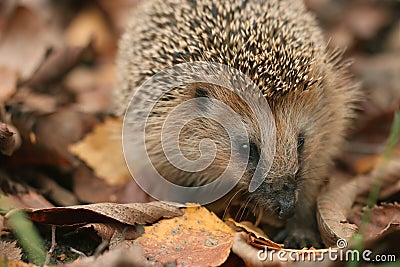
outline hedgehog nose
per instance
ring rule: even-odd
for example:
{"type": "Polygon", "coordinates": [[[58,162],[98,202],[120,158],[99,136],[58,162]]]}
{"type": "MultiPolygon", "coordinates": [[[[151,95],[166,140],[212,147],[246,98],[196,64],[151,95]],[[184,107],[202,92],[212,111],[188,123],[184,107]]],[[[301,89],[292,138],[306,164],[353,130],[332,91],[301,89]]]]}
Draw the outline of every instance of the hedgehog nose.
{"type": "Polygon", "coordinates": [[[278,215],[280,219],[287,219],[293,216],[295,212],[295,202],[294,198],[290,198],[288,199],[284,199],[280,201],[278,201],[278,215]]]}

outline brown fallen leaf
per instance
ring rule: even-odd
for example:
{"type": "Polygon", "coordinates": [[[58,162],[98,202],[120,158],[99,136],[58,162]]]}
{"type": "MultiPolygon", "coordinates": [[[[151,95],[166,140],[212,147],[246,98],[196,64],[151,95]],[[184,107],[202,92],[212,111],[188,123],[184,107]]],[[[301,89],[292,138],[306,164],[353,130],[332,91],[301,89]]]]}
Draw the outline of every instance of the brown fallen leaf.
{"type": "Polygon", "coordinates": [[[294,249],[288,249],[272,247],[267,244],[254,246],[253,240],[256,238],[244,232],[240,232],[235,235],[232,248],[232,251],[246,262],[246,266],[256,267],[281,266],[298,266],[297,264],[306,263],[306,267],[315,262],[320,262],[328,260],[328,253],[330,249],[316,249],[312,248],[294,249]]]}
{"type": "Polygon", "coordinates": [[[31,189],[30,189],[25,193],[21,193],[13,195],[9,195],[10,200],[18,207],[23,208],[44,208],[53,207],[53,206],[50,202],[37,192],[31,189]]]}
{"type": "Polygon", "coordinates": [[[68,267],[102,267],[119,266],[142,267],[163,267],[163,264],[150,261],[143,256],[143,252],[139,245],[130,243],[126,246],[122,246],[122,245],[115,249],[107,251],[103,254],[98,257],[93,257],[81,258],[74,262],[63,265],[63,266],[68,267]]]}
{"type": "Polygon", "coordinates": [[[261,244],[263,248],[266,245],[272,248],[274,248],[279,249],[285,247],[283,246],[285,245],[276,243],[268,238],[263,232],[257,231],[254,229],[254,225],[250,226],[248,224],[244,224],[242,221],[241,223],[234,221],[231,217],[230,219],[229,217],[228,222],[232,223],[234,226],[239,228],[250,234],[254,237],[252,240],[251,244],[254,246],[258,247],[259,244],[261,244]]]}
{"type": "Polygon", "coordinates": [[[267,251],[268,255],[261,254],[260,256],[267,258],[265,261],[259,260],[258,257],[260,250],[259,248],[256,248],[248,244],[247,239],[248,235],[243,232],[239,232],[235,234],[232,247],[232,251],[242,259],[246,264],[246,266],[257,267],[267,267],[271,266],[272,267],[287,266],[290,262],[280,261],[271,255],[272,249],[267,251]]]}
{"type": "Polygon", "coordinates": [[[162,263],[175,262],[177,266],[218,266],[225,262],[229,255],[233,239],[234,231],[222,221],[213,213],[202,207],[192,207],[186,208],[182,216],[171,219],[161,221],[156,224],[145,227],[145,233],[140,237],[134,241],[140,244],[143,249],[144,253],[148,259],[162,263]]]}
{"type": "Polygon", "coordinates": [[[364,90],[368,91],[369,99],[377,108],[377,111],[381,113],[385,111],[398,109],[400,104],[400,85],[399,70],[400,68],[399,53],[382,53],[374,56],[361,58],[357,58],[353,67],[352,66],[354,72],[358,77],[362,78],[364,90]]]}
{"type": "Polygon", "coordinates": [[[15,10],[18,6],[20,3],[16,1],[4,1],[2,4],[0,11],[0,39],[2,36],[2,31],[3,33],[7,25],[7,22],[12,15],[13,15],[15,10]]]}
{"type": "Polygon", "coordinates": [[[317,220],[322,239],[327,246],[333,246],[339,238],[348,240],[359,228],[355,225],[347,222],[347,214],[351,209],[356,197],[357,189],[358,191],[357,185],[358,181],[353,180],[345,185],[328,191],[328,192],[321,194],[317,201],[317,220]],[[336,197],[340,194],[340,198],[336,197]]]}
{"type": "MultiPolygon", "coordinates": [[[[70,171],[74,168],[82,164],[77,158],[68,151],[68,145],[78,141],[98,123],[98,118],[93,115],[77,112],[72,106],[62,107],[58,107],[56,112],[40,116],[31,111],[14,119],[13,122],[15,126],[19,131],[24,141],[24,145],[14,153],[7,164],[20,168],[22,164],[33,165],[41,165],[54,166],[65,171],[70,171]]],[[[45,100],[44,104],[48,103],[45,100]]]]}
{"type": "Polygon", "coordinates": [[[0,255],[2,255],[6,256],[8,260],[13,260],[17,261],[21,259],[21,253],[22,253],[20,248],[16,247],[17,241],[12,242],[0,241],[0,255]]]}
{"type": "Polygon", "coordinates": [[[38,266],[31,263],[26,263],[21,260],[8,260],[6,257],[6,256],[0,254],[0,266],[15,267],[38,267],[38,266]]]}
{"type": "Polygon", "coordinates": [[[389,51],[396,52],[396,51],[399,52],[400,50],[400,21],[397,21],[391,30],[391,31],[388,35],[387,41],[386,41],[385,45],[388,49],[389,51]]]}
{"type": "Polygon", "coordinates": [[[354,167],[354,169],[357,174],[365,174],[371,171],[378,165],[380,160],[381,160],[381,155],[377,154],[372,154],[374,155],[364,156],[357,160],[352,164],[354,167]]]}
{"type": "Polygon", "coordinates": [[[15,150],[19,148],[21,144],[21,139],[19,134],[17,130],[14,126],[8,125],[0,121],[0,153],[5,154],[3,155],[11,156],[15,150]]]}
{"type": "Polygon", "coordinates": [[[35,181],[36,186],[40,188],[41,193],[44,195],[54,203],[59,206],[69,206],[76,205],[80,204],[80,203],[74,194],[60,185],[50,177],[41,173],[37,172],[38,173],[33,173],[35,181]]]}
{"type": "MultiPolygon", "coordinates": [[[[177,207],[160,202],[151,202],[147,203],[132,203],[128,204],[106,203],[102,203],[87,205],[81,205],[65,207],[60,207],[40,209],[24,209],[28,217],[35,222],[54,225],[71,225],[91,223],[105,223],[118,222],[130,225],[152,223],[162,218],[169,218],[182,215],[182,211],[177,207]]],[[[6,214],[5,218],[8,218],[15,211],[13,210],[6,214]]]]}
{"type": "Polygon", "coordinates": [[[245,221],[237,222],[232,218],[228,218],[226,221],[226,223],[232,227],[237,231],[241,231],[245,230],[246,232],[254,234],[257,237],[261,237],[267,239],[268,239],[268,237],[263,231],[263,230],[255,226],[252,222],[248,221],[245,221]]]}
{"type": "Polygon", "coordinates": [[[93,132],[89,134],[81,141],[69,147],[70,151],[82,159],[89,166],[94,170],[96,176],[104,179],[111,185],[119,185],[123,184],[130,179],[131,176],[125,161],[122,151],[123,151],[122,144],[122,119],[108,118],[104,123],[97,126],[93,132]]]}
{"type": "Polygon", "coordinates": [[[320,194],[317,201],[317,220],[322,239],[327,246],[334,246],[339,238],[347,240],[359,229],[355,224],[349,223],[347,218],[351,210],[351,208],[357,196],[368,192],[378,179],[381,179],[383,187],[392,183],[400,179],[400,162],[399,158],[394,158],[383,168],[378,168],[369,174],[357,176],[356,178],[344,184],[340,184],[331,183],[326,191],[320,194]]]}
{"type": "Polygon", "coordinates": [[[102,54],[109,54],[114,55],[115,50],[116,46],[116,42],[117,38],[113,34],[105,18],[104,13],[99,9],[97,5],[88,5],[87,7],[82,9],[76,15],[65,31],[65,43],[70,46],[85,46],[89,41],[93,40],[93,44],[96,51],[102,54]]]}
{"type": "Polygon", "coordinates": [[[111,63],[98,64],[95,69],[85,66],[81,66],[76,68],[66,75],[65,79],[63,79],[63,84],[76,95],[76,104],[78,111],[89,113],[103,113],[108,112],[112,101],[112,91],[115,86],[115,65],[111,63]]]}
{"type": "Polygon", "coordinates": [[[140,1],[134,0],[117,0],[113,1],[105,0],[99,0],[96,3],[100,6],[101,10],[106,13],[108,18],[110,18],[110,22],[114,25],[114,28],[118,35],[119,35],[125,30],[131,19],[132,14],[132,10],[137,6],[140,1]]]}
{"type": "Polygon", "coordinates": [[[16,105],[20,105],[20,112],[33,113],[39,115],[49,114],[55,112],[57,109],[57,99],[51,95],[38,93],[27,87],[20,87],[16,93],[7,103],[9,106],[16,105]]]}
{"type": "Polygon", "coordinates": [[[64,252],[63,254],[61,254],[57,256],[57,260],[62,261],[66,260],[68,257],[64,252]]]}
{"type": "Polygon", "coordinates": [[[373,238],[380,235],[385,231],[392,225],[396,224],[400,225],[400,206],[398,203],[390,204],[383,203],[382,205],[376,206],[371,210],[369,209],[365,209],[361,212],[357,212],[349,216],[349,221],[355,223],[359,228],[362,223],[363,214],[368,211],[369,216],[368,221],[365,226],[363,234],[366,239],[373,238]]]}
{"type": "Polygon", "coordinates": [[[1,214],[0,217],[0,234],[4,229],[4,218],[1,214]]]}
{"type": "Polygon", "coordinates": [[[128,203],[144,203],[154,201],[156,200],[147,195],[137,184],[133,179],[129,179],[125,184],[119,185],[109,185],[106,181],[95,176],[90,168],[83,164],[78,167],[74,174],[73,181],[74,179],[73,187],[73,191],[82,202],[91,203],[107,202],[128,203]],[[98,192],[102,192],[102,194],[98,194],[98,192]]]}
{"type": "Polygon", "coordinates": [[[143,233],[143,228],[138,226],[134,227],[125,225],[120,223],[91,223],[80,227],[76,229],[77,233],[84,230],[93,229],[96,233],[102,240],[104,242],[109,242],[109,249],[112,249],[118,245],[125,240],[132,240],[136,238],[143,233]]]}
{"type": "Polygon", "coordinates": [[[67,107],[63,108],[58,108],[57,112],[36,118],[35,127],[36,146],[44,149],[50,153],[54,159],[60,158],[59,162],[65,161],[69,163],[69,165],[74,167],[78,166],[82,163],[68,151],[68,146],[80,139],[98,123],[98,119],[93,115],[81,113],[76,110],[72,107],[67,107]]]}
{"type": "Polygon", "coordinates": [[[373,252],[371,256],[372,260],[376,255],[394,255],[396,258],[396,262],[398,263],[400,256],[399,244],[400,236],[400,225],[396,224],[391,224],[388,228],[379,235],[366,241],[365,244],[364,249],[368,249],[373,252]]]}
{"type": "Polygon", "coordinates": [[[10,98],[12,94],[16,91],[16,87],[18,79],[18,75],[16,71],[7,67],[3,66],[0,66],[0,78],[1,76],[0,83],[0,103],[4,102],[10,98]]]}
{"type": "Polygon", "coordinates": [[[92,44],[89,42],[83,46],[77,47],[66,47],[51,49],[38,67],[32,75],[24,83],[25,86],[33,88],[42,87],[59,79],[75,66],[81,62],[84,58],[93,53],[92,44]]]}
{"type": "Polygon", "coordinates": [[[400,180],[392,184],[392,186],[385,188],[384,187],[380,193],[379,198],[381,200],[386,200],[390,199],[395,200],[395,201],[399,199],[400,191],[400,180]]]}
{"type": "Polygon", "coordinates": [[[19,183],[10,180],[8,176],[0,170],[0,179],[2,183],[2,194],[0,194],[0,205],[2,210],[6,211],[15,208],[43,208],[54,207],[51,203],[35,190],[28,186],[19,184],[19,183]],[[6,207],[2,207],[7,203],[10,203],[6,207]]]}
{"type": "MultiPolygon", "coordinates": [[[[92,169],[83,164],[80,165],[82,166],[78,166],[74,173],[73,178],[73,192],[81,202],[88,203],[113,202],[124,203],[149,202],[147,201],[129,201],[123,202],[118,200],[117,193],[120,186],[109,185],[106,181],[95,176],[92,169]],[[103,192],[99,195],[98,192],[103,192]]],[[[134,197],[135,192],[132,193],[134,197]]]]}
{"type": "Polygon", "coordinates": [[[366,3],[367,4],[358,3],[352,5],[348,11],[348,15],[346,17],[346,24],[358,38],[366,39],[370,39],[374,37],[378,32],[381,29],[385,26],[390,22],[390,17],[388,13],[385,9],[366,3]]]}
{"type": "Polygon", "coordinates": [[[0,42],[0,64],[16,70],[18,71],[22,80],[28,78],[39,65],[45,55],[48,48],[54,46],[58,43],[58,39],[55,34],[47,29],[45,23],[41,17],[32,10],[24,6],[20,5],[13,12],[4,26],[4,31],[2,34],[0,42]]]}

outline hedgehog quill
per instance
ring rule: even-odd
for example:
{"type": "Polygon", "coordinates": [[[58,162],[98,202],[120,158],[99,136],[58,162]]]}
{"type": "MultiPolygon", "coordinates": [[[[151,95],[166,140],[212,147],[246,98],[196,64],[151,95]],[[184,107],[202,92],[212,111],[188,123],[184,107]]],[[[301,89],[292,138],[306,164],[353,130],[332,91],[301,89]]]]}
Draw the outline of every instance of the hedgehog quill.
{"type": "MultiPolygon", "coordinates": [[[[315,19],[298,0],[250,0],[244,1],[226,0],[174,0],[160,1],[154,0],[141,4],[132,16],[132,22],[120,42],[118,60],[119,83],[115,98],[114,114],[122,116],[134,92],[149,78],[166,68],[182,63],[203,61],[224,64],[245,74],[260,89],[260,94],[251,100],[256,106],[260,98],[266,99],[271,109],[276,125],[275,155],[261,185],[253,192],[247,191],[254,169],[263,159],[262,122],[255,120],[253,115],[235,94],[220,87],[201,83],[191,84],[172,91],[157,102],[149,116],[147,144],[149,156],[160,173],[170,181],[185,186],[202,185],[218,178],[223,171],[230,156],[226,132],[214,120],[200,119],[194,120],[187,124],[180,134],[180,149],[190,160],[199,157],[199,143],[206,138],[212,138],[218,151],[210,167],[198,172],[189,172],[181,170],[171,165],[162,150],[160,139],[163,122],[175,106],[187,100],[199,98],[216,99],[228,105],[243,121],[248,132],[247,148],[249,153],[246,170],[232,194],[240,200],[263,210],[264,216],[274,218],[285,223],[285,229],[275,238],[290,247],[321,246],[315,215],[315,202],[321,186],[328,180],[333,158],[338,155],[347,129],[354,115],[354,109],[359,96],[358,87],[351,80],[347,70],[348,63],[342,60],[341,49],[329,50],[315,19]]],[[[149,88],[149,94],[156,94],[161,88],[149,88]]],[[[215,113],[219,111],[210,107],[206,112],[215,113]]],[[[145,107],[138,104],[135,108],[139,111],[145,107]]],[[[212,114],[223,119],[225,114],[212,114]]],[[[237,157],[238,165],[244,159],[237,157]]]]}

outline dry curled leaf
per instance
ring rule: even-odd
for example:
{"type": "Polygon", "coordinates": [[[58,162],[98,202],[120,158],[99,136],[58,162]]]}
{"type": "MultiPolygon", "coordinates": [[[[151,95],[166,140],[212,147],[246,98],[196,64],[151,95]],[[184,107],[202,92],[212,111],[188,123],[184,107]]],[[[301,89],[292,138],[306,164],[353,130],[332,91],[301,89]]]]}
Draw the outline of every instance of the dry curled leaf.
{"type": "Polygon", "coordinates": [[[38,191],[26,185],[22,185],[16,182],[10,180],[10,178],[0,171],[0,178],[3,184],[3,194],[0,194],[0,204],[10,203],[10,206],[6,208],[2,207],[3,210],[9,210],[13,208],[44,208],[53,207],[53,205],[42,195],[37,192],[38,191]]]}
{"type": "Polygon", "coordinates": [[[289,263],[284,261],[274,260],[271,256],[271,251],[267,252],[270,256],[261,255],[273,260],[269,260],[262,261],[258,259],[258,256],[260,249],[252,246],[248,244],[247,239],[248,235],[243,232],[239,232],[235,234],[232,247],[232,251],[242,259],[246,264],[246,266],[256,267],[281,266],[285,266],[289,263]]]}
{"type": "Polygon", "coordinates": [[[400,225],[400,206],[398,203],[392,204],[386,204],[384,203],[379,206],[375,206],[372,210],[367,209],[363,209],[363,212],[358,212],[352,215],[349,219],[357,225],[360,226],[362,223],[363,213],[368,212],[369,216],[365,226],[363,234],[366,239],[374,238],[382,234],[382,232],[386,231],[390,226],[395,224],[400,225]]]}
{"type": "Polygon", "coordinates": [[[324,241],[325,245],[330,246],[335,245],[338,238],[349,239],[358,229],[356,225],[347,222],[347,213],[350,211],[356,197],[357,189],[357,181],[352,181],[345,186],[339,187],[322,194],[318,199],[317,204],[317,218],[322,240],[324,241]],[[340,198],[336,197],[340,194],[340,198]]]}
{"type": "Polygon", "coordinates": [[[359,229],[355,224],[349,223],[347,218],[351,210],[351,208],[357,196],[368,192],[375,184],[377,180],[381,179],[383,186],[390,184],[400,179],[400,160],[396,157],[383,167],[379,167],[374,171],[368,175],[361,175],[350,181],[341,185],[334,184],[329,187],[328,190],[320,195],[317,201],[317,219],[322,239],[327,246],[331,246],[335,245],[337,240],[341,238],[347,240],[359,229]]]}
{"type": "Polygon", "coordinates": [[[365,250],[369,250],[373,252],[371,258],[378,254],[383,255],[383,254],[388,255],[394,255],[396,258],[396,262],[398,262],[400,258],[399,242],[400,238],[400,225],[396,224],[391,224],[388,228],[384,230],[381,234],[373,238],[366,240],[364,248],[365,250]]]}
{"type": "MultiPolygon", "coordinates": [[[[65,207],[61,207],[41,209],[24,209],[30,219],[35,222],[56,225],[71,225],[91,223],[105,223],[118,222],[130,225],[152,223],[162,218],[169,218],[182,215],[180,208],[160,202],[150,202],[148,203],[132,203],[128,204],[106,203],[102,203],[87,205],[82,205],[65,207]]],[[[8,217],[15,211],[11,211],[5,215],[7,219],[8,217]]]]}
{"type": "Polygon", "coordinates": [[[156,224],[145,227],[145,234],[134,241],[141,245],[147,258],[151,260],[163,263],[176,262],[177,266],[218,266],[225,262],[229,255],[232,244],[234,231],[217,217],[214,213],[210,212],[203,207],[188,207],[185,211],[184,215],[171,219],[163,220],[156,224]]]}
{"type": "Polygon", "coordinates": [[[273,266],[284,266],[291,265],[295,263],[302,263],[306,262],[308,264],[315,262],[321,262],[329,258],[327,256],[330,249],[316,249],[312,248],[296,249],[288,249],[273,247],[271,247],[267,244],[254,246],[254,241],[256,238],[244,232],[240,232],[235,235],[232,248],[232,251],[246,262],[246,266],[256,267],[273,266]]]}
{"type": "Polygon", "coordinates": [[[75,47],[68,47],[58,48],[50,50],[45,59],[41,63],[40,65],[32,75],[25,83],[26,86],[34,88],[42,86],[55,81],[67,73],[71,69],[79,63],[80,63],[85,56],[93,53],[93,49],[91,43],[87,43],[85,46],[75,47]]]}
{"type": "Polygon", "coordinates": [[[89,229],[93,229],[100,238],[101,238],[103,242],[109,242],[109,249],[112,249],[123,241],[126,240],[132,240],[138,237],[142,232],[142,228],[140,228],[129,226],[119,223],[92,223],[79,227],[76,231],[80,231],[89,229]]]}
{"type": "Polygon", "coordinates": [[[228,222],[232,223],[234,226],[239,228],[250,234],[254,237],[252,240],[251,244],[254,246],[258,247],[259,243],[260,244],[264,247],[264,246],[268,246],[272,248],[280,249],[281,248],[285,245],[276,243],[268,238],[265,234],[256,229],[256,231],[254,225],[249,226],[249,225],[242,222],[241,223],[237,222],[230,218],[229,217],[228,222]]]}

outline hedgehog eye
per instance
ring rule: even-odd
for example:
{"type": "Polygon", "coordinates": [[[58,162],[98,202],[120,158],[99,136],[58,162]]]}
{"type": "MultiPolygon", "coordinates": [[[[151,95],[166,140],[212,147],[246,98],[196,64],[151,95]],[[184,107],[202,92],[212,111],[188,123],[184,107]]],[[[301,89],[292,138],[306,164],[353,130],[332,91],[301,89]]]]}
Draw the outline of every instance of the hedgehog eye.
{"type": "Polygon", "coordinates": [[[209,97],[209,95],[208,91],[202,88],[197,87],[195,90],[194,97],[198,98],[201,97],[209,97]]]}
{"type": "Polygon", "coordinates": [[[250,139],[249,142],[240,144],[239,150],[241,155],[247,160],[247,152],[248,154],[248,160],[256,165],[257,165],[260,157],[259,150],[258,146],[252,141],[250,139]]]}
{"type": "Polygon", "coordinates": [[[250,141],[250,147],[249,160],[257,164],[258,164],[258,163],[260,156],[259,149],[258,147],[254,142],[250,141]]]}
{"type": "Polygon", "coordinates": [[[297,149],[299,155],[303,150],[304,148],[305,138],[304,136],[301,132],[298,136],[297,141],[297,149]]]}

